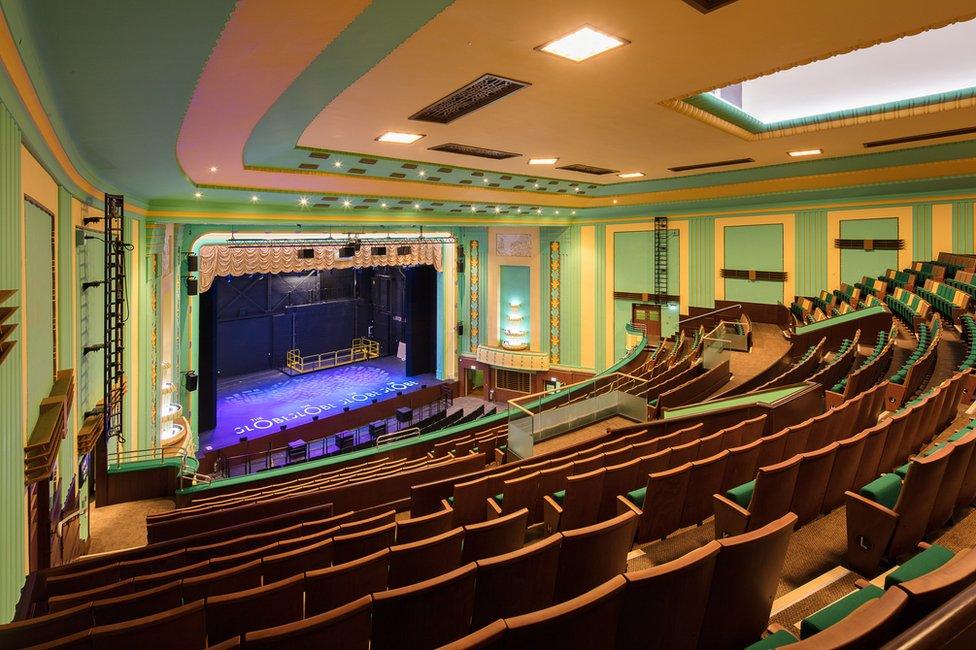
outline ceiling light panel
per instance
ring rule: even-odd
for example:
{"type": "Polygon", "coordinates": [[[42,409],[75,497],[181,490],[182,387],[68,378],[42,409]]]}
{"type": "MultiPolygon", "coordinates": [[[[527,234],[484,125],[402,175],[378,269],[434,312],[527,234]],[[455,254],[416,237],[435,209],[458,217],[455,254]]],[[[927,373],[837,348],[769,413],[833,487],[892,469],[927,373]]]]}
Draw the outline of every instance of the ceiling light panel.
{"type": "Polygon", "coordinates": [[[816,148],[818,149],[812,149],[792,151],[787,153],[792,157],[802,157],[820,155],[824,152],[822,149],[816,148]]]}
{"type": "Polygon", "coordinates": [[[554,165],[558,160],[558,158],[530,158],[527,164],[534,165],[554,165]]]}
{"type": "Polygon", "coordinates": [[[539,47],[536,49],[577,62],[581,62],[602,53],[630,43],[628,41],[608,34],[589,26],[583,26],[573,32],[539,47]]]}
{"type": "Polygon", "coordinates": [[[388,131],[377,137],[375,141],[388,143],[409,144],[413,143],[424,137],[424,134],[418,134],[392,131],[388,131]]]}
{"type": "Polygon", "coordinates": [[[622,179],[631,179],[643,177],[646,175],[642,172],[637,171],[633,172],[629,172],[623,173],[618,174],[618,177],[622,179]]]}

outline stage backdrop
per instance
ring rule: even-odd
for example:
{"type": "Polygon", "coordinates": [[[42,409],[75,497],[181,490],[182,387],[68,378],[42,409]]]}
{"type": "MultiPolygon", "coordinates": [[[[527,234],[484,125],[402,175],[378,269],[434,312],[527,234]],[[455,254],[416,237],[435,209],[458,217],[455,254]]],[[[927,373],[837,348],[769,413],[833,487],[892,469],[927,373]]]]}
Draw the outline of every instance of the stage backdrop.
{"type": "Polygon", "coordinates": [[[375,267],[359,269],[338,269],[282,274],[216,278],[210,290],[200,295],[201,327],[200,430],[212,429],[216,422],[216,382],[221,379],[283,367],[287,350],[298,348],[304,356],[348,347],[354,337],[370,336],[381,343],[381,355],[395,355],[401,340],[407,344],[407,375],[429,372],[431,354],[436,336],[436,303],[428,304],[436,296],[436,272],[429,266],[412,267],[375,267]],[[407,293],[413,297],[413,309],[407,307],[407,293]],[[413,324],[409,334],[406,330],[408,322],[413,324]]]}

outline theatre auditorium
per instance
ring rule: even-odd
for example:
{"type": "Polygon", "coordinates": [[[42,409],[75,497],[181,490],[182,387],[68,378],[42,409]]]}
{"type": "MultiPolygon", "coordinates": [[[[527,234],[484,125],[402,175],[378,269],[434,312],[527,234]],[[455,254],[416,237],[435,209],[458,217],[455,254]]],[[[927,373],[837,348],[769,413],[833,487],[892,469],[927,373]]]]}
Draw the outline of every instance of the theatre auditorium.
{"type": "Polygon", "coordinates": [[[0,0],[0,649],[641,650],[976,649],[976,3],[960,0],[0,0]]]}

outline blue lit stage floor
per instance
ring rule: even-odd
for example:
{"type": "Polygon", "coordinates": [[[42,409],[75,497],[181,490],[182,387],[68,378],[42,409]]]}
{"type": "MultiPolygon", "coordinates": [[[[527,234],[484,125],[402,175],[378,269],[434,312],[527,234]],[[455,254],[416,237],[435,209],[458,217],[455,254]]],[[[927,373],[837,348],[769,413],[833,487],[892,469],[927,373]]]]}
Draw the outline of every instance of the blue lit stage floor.
{"type": "Polygon", "coordinates": [[[325,418],[338,413],[347,405],[351,410],[370,403],[373,398],[381,400],[396,396],[397,391],[415,390],[423,383],[431,384],[437,381],[432,373],[406,378],[404,363],[393,355],[377,359],[292,377],[274,369],[217,381],[217,425],[215,429],[200,433],[200,451],[223,448],[237,443],[242,435],[252,439],[277,432],[283,423],[291,427],[312,421],[314,415],[325,418]]]}

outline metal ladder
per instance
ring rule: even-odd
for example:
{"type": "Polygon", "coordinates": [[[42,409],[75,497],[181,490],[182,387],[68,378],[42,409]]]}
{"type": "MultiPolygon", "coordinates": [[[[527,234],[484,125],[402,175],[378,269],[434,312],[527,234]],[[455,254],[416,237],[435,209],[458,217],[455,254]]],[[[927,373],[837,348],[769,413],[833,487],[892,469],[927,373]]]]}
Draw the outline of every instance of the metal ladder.
{"type": "Polygon", "coordinates": [[[668,244],[669,224],[668,217],[664,216],[654,218],[653,262],[654,282],[654,293],[660,296],[668,295],[668,244]]]}

